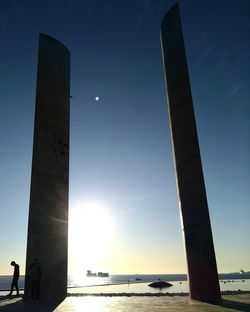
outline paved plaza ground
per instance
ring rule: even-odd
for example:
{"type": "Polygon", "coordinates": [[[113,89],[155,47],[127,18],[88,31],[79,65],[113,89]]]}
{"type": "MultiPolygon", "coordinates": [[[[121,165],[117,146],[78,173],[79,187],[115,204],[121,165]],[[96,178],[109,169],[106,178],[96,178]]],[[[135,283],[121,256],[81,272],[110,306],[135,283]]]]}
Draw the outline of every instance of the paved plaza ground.
{"type": "Polygon", "coordinates": [[[107,296],[68,296],[58,307],[53,308],[43,305],[38,302],[34,302],[24,303],[21,298],[12,298],[10,299],[0,298],[0,311],[12,312],[16,311],[29,312],[35,311],[48,312],[52,311],[61,312],[71,312],[75,311],[94,312],[161,312],[165,311],[188,312],[205,312],[216,311],[220,312],[239,311],[245,312],[250,310],[250,294],[239,294],[235,295],[223,295],[223,304],[219,306],[190,300],[187,296],[137,296],[115,296],[111,297],[107,296]]]}

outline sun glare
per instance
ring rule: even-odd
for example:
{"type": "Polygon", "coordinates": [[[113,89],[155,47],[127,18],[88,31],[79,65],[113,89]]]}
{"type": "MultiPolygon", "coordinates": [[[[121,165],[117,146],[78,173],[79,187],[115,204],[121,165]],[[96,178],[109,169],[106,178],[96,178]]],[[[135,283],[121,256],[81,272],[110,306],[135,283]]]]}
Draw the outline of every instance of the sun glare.
{"type": "Polygon", "coordinates": [[[92,269],[102,270],[106,268],[101,267],[99,268],[108,252],[111,244],[113,233],[113,220],[102,204],[94,202],[89,202],[87,203],[83,203],[76,207],[70,210],[69,219],[69,258],[73,264],[75,270],[92,269]]]}

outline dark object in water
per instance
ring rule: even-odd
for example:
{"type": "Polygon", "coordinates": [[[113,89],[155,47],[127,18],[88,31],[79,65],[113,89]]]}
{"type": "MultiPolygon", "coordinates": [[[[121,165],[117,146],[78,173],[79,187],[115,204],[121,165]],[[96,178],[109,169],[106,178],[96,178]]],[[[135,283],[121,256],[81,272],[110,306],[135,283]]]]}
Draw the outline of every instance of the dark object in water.
{"type": "Polygon", "coordinates": [[[153,282],[148,285],[149,286],[155,288],[164,288],[173,286],[172,284],[164,281],[156,281],[158,282],[153,282]]]}

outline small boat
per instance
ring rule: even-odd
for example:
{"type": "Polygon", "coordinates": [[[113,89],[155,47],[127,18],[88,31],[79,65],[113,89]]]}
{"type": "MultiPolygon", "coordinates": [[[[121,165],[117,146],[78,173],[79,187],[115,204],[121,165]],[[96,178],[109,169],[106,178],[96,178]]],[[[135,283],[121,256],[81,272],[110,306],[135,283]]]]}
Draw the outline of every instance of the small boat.
{"type": "Polygon", "coordinates": [[[156,281],[158,282],[153,282],[148,285],[149,286],[155,288],[164,288],[173,286],[172,284],[164,281],[156,281]]]}

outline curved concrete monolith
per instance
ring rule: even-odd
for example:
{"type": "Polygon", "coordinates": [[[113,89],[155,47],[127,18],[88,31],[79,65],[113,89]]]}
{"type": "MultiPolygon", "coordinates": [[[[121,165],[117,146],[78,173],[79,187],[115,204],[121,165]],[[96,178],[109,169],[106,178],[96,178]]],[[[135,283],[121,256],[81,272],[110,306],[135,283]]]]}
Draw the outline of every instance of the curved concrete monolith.
{"type": "Polygon", "coordinates": [[[32,168],[30,198],[27,247],[25,291],[25,298],[30,298],[32,283],[34,276],[32,272],[33,260],[40,265],[41,276],[40,281],[40,301],[61,301],[66,297],[67,289],[68,213],[69,160],[69,108],[70,86],[70,54],[67,48],[60,42],[46,35],[40,35],[39,42],[38,68],[37,77],[36,100],[34,134],[32,168]]]}
{"type": "Polygon", "coordinates": [[[178,3],[169,10],[164,19],[161,26],[161,39],[168,99],[169,118],[170,120],[172,141],[180,209],[182,221],[184,241],[185,246],[188,270],[188,275],[191,298],[206,302],[219,303],[221,300],[215,255],[209,214],[204,180],[195,119],[184,44],[178,3]]]}

